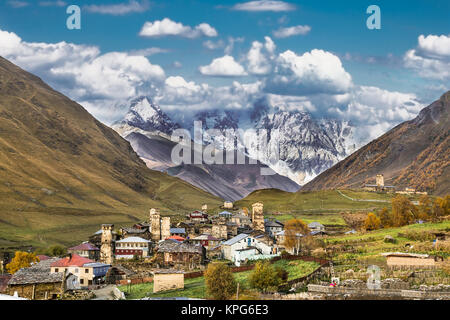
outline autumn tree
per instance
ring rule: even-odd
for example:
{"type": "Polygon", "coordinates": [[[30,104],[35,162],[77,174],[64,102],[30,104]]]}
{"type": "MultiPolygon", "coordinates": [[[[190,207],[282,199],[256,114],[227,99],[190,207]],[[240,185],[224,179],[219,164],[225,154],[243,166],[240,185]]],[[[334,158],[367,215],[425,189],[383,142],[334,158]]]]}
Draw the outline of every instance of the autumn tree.
{"type": "Polygon", "coordinates": [[[225,300],[230,298],[236,291],[236,282],[234,278],[230,268],[226,264],[222,263],[212,263],[208,265],[204,275],[206,287],[206,292],[209,297],[215,300],[225,300]]]}
{"type": "Polygon", "coordinates": [[[306,223],[300,219],[291,219],[285,223],[284,232],[284,246],[289,249],[295,249],[296,253],[300,251],[302,243],[302,237],[309,234],[310,231],[306,223]]]}
{"type": "Polygon", "coordinates": [[[32,263],[37,262],[39,262],[39,258],[33,253],[24,252],[20,251],[16,251],[14,257],[9,264],[6,265],[6,270],[11,274],[17,273],[16,272],[23,268],[30,267],[32,263]]]}
{"type": "Polygon", "coordinates": [[[283,273],[278,270],[271,265],[269,261],[258,261],[255,266],[254,271],[250,274],[249,279],[250,286],[263,292],[267,292],[267,291],[276,289],[282,282],[283,273]]]}
{"type": "Polygon", "coordinates": [[[402,195],[398,195],[392,199],[392,214],[393,226],[397,227],[406,225],[411,223],[415,221],[417,217],[417,209],[411,202],[408,198],[402,195]]]}
{"type": "Polygon", "coordinates": [[[422,195],[419,200],[418,213],[418,218],[425,221],[429,220],[432,216],[432,202],[430,198],[426,195],[422,195]]]}
{"type": "Polygon", "coordinates": [[[378,216],[379,216],[381,224],[381,225],[383,228],[387,228],[392,226],[392,216],[388,209],[385,206],[380,212],[378,216]]]}
{"type": "Polygon", "coordinates": [[[442,198],[438,197],[434,200],[432,208],[432,214],[433,220],[437,220],[439,217],[446,216],[450,214],[450,195],[448,195],[444,198],[442,198]]]}
{"type": "Polygon", "coordinates": [[[379,217],[377,217],[373,212],[369,213],[365,221],[364,226],[366,230],[375,230],[379,229],[381,225],[381,221],[379,217]]]}

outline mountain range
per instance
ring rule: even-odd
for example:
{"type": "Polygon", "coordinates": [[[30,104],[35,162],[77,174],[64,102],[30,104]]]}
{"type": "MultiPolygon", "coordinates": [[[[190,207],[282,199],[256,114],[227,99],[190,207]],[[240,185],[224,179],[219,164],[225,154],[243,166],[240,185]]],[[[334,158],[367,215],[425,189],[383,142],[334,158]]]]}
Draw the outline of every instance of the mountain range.
{"type": "Polygon", "coordinates": [[[258,189],[265,188],[274,188],[292,192],[298,190],[300,186],[351,153],[356,147],[352,142],[352,127],[348,122],[328,119],[314,119],[306,112],[282,110],[276,107],[272,113],[266,108],[258,106],[248,112],[232,110],[211,110],[198,112],[187,121],[177,122],[159,108],[150,97],[142,96],[131,101],[128,112],[122,119],[111,126],[131,143],[136,152],[144,159],[151,169],[164,170],[212,193],[230,200],[237,200],[258,189]],[[258,163],[254,165],[231,165],[218,167],[214,165],[197,165],[195,170],[192,165],[184,165],[174,170],[166,170],[177,165],[171,163],[169,147],[175,145],[170,140],[174,130],[184,127],[194,138],[194,121],[200,121],[203,129],[202,146],[213,145],[219,150],[233,150],[237,153],[241,153],[250,160],[258,163]],[[262,153],[258,138],[260,132],[266,132],[267,147],[262,153]],[[269,166],[276,174],[269,176],[260,176],[260,167],[269,166]],[[230,139],[225,135],[229,129],[236,131],[240,128],[246,132],[237,134],[230,139]],[[162,158],[161,151],[154,146],[164,144],[165,156],[162,158]],[[279,150],[279,157],[273,161],[273,150],[279,150]],[[212,183],[205,183],[205,172],[210,176],[206,179],[212,183]],[[209,129],[215,129],[217,134],[210,134],[209,129]],[[223,174],[231,178],[223,181],[223,174]],[[218,185],[224,186],[224,191],[219,190],[218,185]],[[138,132],[140,136],[130,135],[138,132]],[[149,143],[148,139],[155,141],[149,143]]]}

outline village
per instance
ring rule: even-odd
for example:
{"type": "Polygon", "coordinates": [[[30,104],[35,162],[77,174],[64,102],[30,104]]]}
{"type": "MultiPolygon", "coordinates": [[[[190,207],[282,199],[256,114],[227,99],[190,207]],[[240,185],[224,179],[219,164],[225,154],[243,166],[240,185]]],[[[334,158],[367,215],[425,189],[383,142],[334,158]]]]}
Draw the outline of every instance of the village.
{"type": "MultiPolygon", "coordinates": [[[[21,268],[13,274],[1,274],[0,279],[0,293],[3,298],[40,300],[61,299],[150,299],[154,297],[185,297],[187,288],[193,284],[203,286],[205,273],[209,265],[216,263],[226,265],[232,273],[241,276],[241,296],[246,294],[258,299],[342,299],[346,297],[380,296],[387,298],[446,299],[450,297],[450,276],[442,276],[442,271],[448,264],[448,244],[450,240],[448,229],[433,234],[434,255],[413,253],[412,246],[401,246],[402,251],[382,252],[377,255],[377,262],[382,261],[382,268],[367,262],[349,266],[339,262],[343,254],[349,254],[361,251],[361,239],[347,240],[354,236],[358,237],[358,232],[354,229],[335,231],[316,221],[306,224],[298,220],[287,221],[265,218],[264,205],[261,201],[253,203],[251,209],[235,207],[232,202],[225,201],[218,211],[209,210],[205,203],[200,209],[189,213],[180,222],[172,222],[174,216],[162,215],[157,208],[150,209],[146,220],[130,226],[116,226],[112,224],[101,224],[100,229],[83,242],[67,249],[65,255],[56,257],[39,254],[29,267],[21,268]],[[268,290],[247,290],[251,271],[262,266],[265,261],[285,275],[268,290]],[[143,293],[137,294],[132,287],[146,286],[143,293]],[[429,276],[439,282],[426,286],[429,276]],[[336,241],[340,235],[347,237],[345,242],[336,241]],[[438,243],[445,252],[435,250],[438,243]]],[[[396,239],[384,235],[383,242],[387,248],[399,249],[396,239]]],[[[2,256],[2,269],[14,257],[2,256]]],[[[228,299],[239,299],[239,284],[237,292],[228,299]]],[[[382,187],[383,181],[377,176],[377,188],[382,187]]],[[[199,298],[206,298],[202,292],[199,298]]]]}

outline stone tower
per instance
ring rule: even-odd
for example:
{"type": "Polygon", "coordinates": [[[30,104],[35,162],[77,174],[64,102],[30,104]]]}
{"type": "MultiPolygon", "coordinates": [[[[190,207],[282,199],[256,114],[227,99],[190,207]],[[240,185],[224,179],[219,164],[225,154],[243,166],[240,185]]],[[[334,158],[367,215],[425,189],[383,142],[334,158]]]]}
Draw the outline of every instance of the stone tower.
{"type": "Polygon", "coordinates": [[[151,226],[151,237],[153,241],[157,241],[161,240],[161,223],[160,214],[158,210],[153,208],[150,211],[149,221],[151,226]]]}
{"type": "Polygon", "coordinates": [[[171,236],[170,231],[170,217],[162,217],[161,220],[161,240],[165,240],[167,238],[171,236]]]}
{"type": "Polygon", "coordinates": [[[112,264],[113,260],[113,234],[112,234],[114,226],[113,224],[103,224],[102,227],[101,245],[100,254],[100,261],[107,264],[112,264]]]}
{"type": "Polygon", "coordinates": [[[159,210],[153,208],[150,210],[150,214],[149,218],[151,227],[151,237],[153,241],[165,240],[166,238],[170,237],[170,217],[161,217],[159,210]]]}
{"type": "Polygon", "coordinates": [[[255,230],[265,231],[264,223],[263,204],[259,202],[252,204],[252,214],[251,218],[252,222],[252,228],[255,230]]]}
{"type": "Polygon", "coordinates": [[[376,185],[379,187],[384,187],[384,176],[382,174],[378,174],[376,177],[376,185]]]}

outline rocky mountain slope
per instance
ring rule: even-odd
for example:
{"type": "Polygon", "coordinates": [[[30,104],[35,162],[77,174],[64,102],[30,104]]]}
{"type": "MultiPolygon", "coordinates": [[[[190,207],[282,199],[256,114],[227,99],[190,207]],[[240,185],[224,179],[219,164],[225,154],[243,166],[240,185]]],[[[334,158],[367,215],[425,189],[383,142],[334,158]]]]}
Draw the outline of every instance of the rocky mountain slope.
{"type": "Polygon", "coordinates": [[[450,192],[450,173],[449,169],[450,159],[450,125],[449,121],[450,99],[450,90],[438,100],[422,110],[416,118],[402,123],[377,139],[371,142],[331,168],[321,174],[309,183],[302,187],[302,190],[313,190],[348,187],[359,187],[366,182],[374,183],[376,174],[383,174],[385,178],[385,183],[395,186],[399,189],[409,187],[438,194],[445,194],[450,192]]]}
{"type": "Polygon", "coordinates": [[[150,170],[133,150],[129,143],[114,131],[93,118],[83,107],[52,89],[37,77],[23,70],[0,57],[0,246],[13,247],[24,243],[43,246],[57,242],[71,244],[97,230],[102,223],[127,223],[146,218],[151,207],[158,207],[164,212],[175,212],[196,209],[203,203],[208,203],[212,206],[220,204],[220,199],[179,179],[157,171],[150,170]]]}

